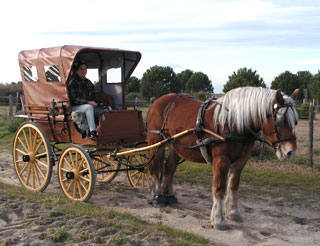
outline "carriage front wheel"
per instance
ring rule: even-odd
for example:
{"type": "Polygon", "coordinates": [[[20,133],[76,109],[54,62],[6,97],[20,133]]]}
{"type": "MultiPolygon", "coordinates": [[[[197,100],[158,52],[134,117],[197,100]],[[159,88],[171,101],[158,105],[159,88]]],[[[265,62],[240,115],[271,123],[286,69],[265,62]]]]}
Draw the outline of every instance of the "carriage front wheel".
{"type": "Polygon", "coordinates": [[[53,158],[50,144],[42,128],[35,123],[31,122],[26,122],[19,126],[14,138],[13,149],[13,155],[14,167],[17,174],[19,180],[24,187],[29,190],[41,192],[45,190],[49,183],[52,175],[53,158]]]}
{"type": "Polygon", "coordinates": [[[59,183],[65,195],[71,200],[85,202],[89,200],[92,195],[94,189],[95,183],[95,171],[93,165],[92,160],[88,154],[81,146],[75,145],[70,145],[62,151],[62,153],[59,159],[58,168],[58,175],[59,183]]]}

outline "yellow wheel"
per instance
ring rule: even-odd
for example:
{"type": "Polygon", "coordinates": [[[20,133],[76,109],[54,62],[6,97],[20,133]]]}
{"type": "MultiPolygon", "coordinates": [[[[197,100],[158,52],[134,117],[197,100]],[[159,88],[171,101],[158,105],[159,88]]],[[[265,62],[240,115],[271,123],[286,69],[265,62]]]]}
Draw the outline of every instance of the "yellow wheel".
{"type": "Polygon", "coordinates": [[[36,124],[32,122],[26,122],[21,125],[18,129],[16,133],[14,138],[13,149],[13,159],[15,170],[17,174],[19,180],[24,187],[29,190],[36,191],[44,191],[48,185],[50,181],[52,173],[53,160],[51,148],[50,144],[42,128],[41,128],[36,124]]]}
{"type": "Polygon", "coordinates": [[[96,156],[93,161],[93,165],[96,171],[95,177],[97,181],[110,183],[117,175],[119,171],[97,173],[100,171],[103,171],[116,170],[120,169],[121,164],[119,162],[109,159],[108,159],[104,156],[96,156]]]}
{"type": "MultiPolygon", "coordinates": [[[[136,188],[146,188],[151,189],[151,179],[148,165],[143,168],[144,169],[130,170],[128,169],[127,173],[128,179],[131,185],[136,188]]],[[[133,155],[129,156],[129,164],[133,165],[134,166],[140,166],[148,162],[149,158],[149,155],[147,151],[146,153],[133,155]]],[[[143,143],[136,146],[137,148],[142,147],[146,145],[147,144],[143,143]]]]}
{"type": "Polygon", "coordinates": [[[95,173],[91,159],[87,152],[80,146],[76,145],[71,145],[64,149],[59,159],[58,168],[58,175],[59,183],[65,195],[71,200],[84,202],[89,200],[93,192],[95,183],[95,173]]]}

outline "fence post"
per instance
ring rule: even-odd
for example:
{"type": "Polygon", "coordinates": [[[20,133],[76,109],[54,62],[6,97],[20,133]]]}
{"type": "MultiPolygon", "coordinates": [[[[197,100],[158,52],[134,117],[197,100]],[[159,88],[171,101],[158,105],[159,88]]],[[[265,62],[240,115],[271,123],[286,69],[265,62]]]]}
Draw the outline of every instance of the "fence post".
{"type": "Polygon", "coordinates": [[[9,108],[10,106],[9,111],[9,117],[12,117],[13,115],[13,103],[12,96],[10,93],[9,98],[9,108]]]}
{"type": "Polygon", "coordinates": [[[313,167],[313,102],[310,102],[309,111],[309,163],[310,167],[313,167]]]}

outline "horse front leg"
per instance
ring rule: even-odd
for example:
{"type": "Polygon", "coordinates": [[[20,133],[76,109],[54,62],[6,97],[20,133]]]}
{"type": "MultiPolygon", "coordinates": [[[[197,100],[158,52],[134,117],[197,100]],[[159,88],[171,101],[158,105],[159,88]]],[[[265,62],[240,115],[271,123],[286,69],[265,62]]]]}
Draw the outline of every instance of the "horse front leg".
{"type": "Polygon", "coordinates": [[[242,149],[242,154],[240,158],[238,158],[238,161],[234,162],[231,166],[229,171],[228,178],[227,194],[225,200],[225,211],[227,219],[228,219],[235,222],[242,222],[242,219],[240,213],[238,209],[238,190],[240,182],[240,179],[241,173],[247,162],[249,158],[252,145],[248,145],[247,148],[242,149]]]}
{"type": "Polygon", "coordinates": [[[227,193],[225,200],[225,211],[227,219],[228,219],[235,222],[242,222],[242,219],[240,213],[238,209],[238,191],[240,180],[240,178],[243,167],[239,166],[234,166],[230,168],[228,180],[227,193]]]}
{"type": "Polygon", "coordinates": [[[227,224],[226,223],[224,216],[224,204],[223,200],[225,195],[226,189],[228,171],[229,171],[230,162],[228,158],[225,158],[222,157],[218,158],[214,158],[213,161],[213,168],[212,166],[213,174],[213,188],[212,186],[213,194],[213,204],[211,212],[210,220],[215,229],[220,230],[228,230],[229,228],[227,224]]]}
{"type": "Polygon", "coordinates": [[[163,192],[166,197],[166,203],[169,204],[173,204],[177,202],[177,198],[175,196],[173,186],[173,178],[180,158],[175,152],[172,148],[169,147],[169,155],[167,160],[164,166],[164,174],[163,178],[162,187],[163,192]]]}
{"type": "Polygon", "coordinates": [[[155,150],[156,149],[151,149],[149,154],[150,154],[151,159],[153,156],[153,160],[149,163],[149,170],[152,182],[151,183],[151,192],[150,203],[158,204],[162,204],[166,203],[166,199],[163,193],[162,187],[161,186],[162,166],[163,161],[164,157],[164,147],[160,145],[159,149],[155,150]]]}

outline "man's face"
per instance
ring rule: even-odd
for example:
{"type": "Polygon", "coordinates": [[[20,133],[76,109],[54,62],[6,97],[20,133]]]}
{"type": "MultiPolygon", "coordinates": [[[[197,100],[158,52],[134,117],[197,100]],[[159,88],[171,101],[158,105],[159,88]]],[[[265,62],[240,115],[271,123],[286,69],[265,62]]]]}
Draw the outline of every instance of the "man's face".
{"type": "Polygon", "coordinates": [[[85,77],[87,73],[87,66],[84,64],[82,64],[76,72],[80,78],[85,78],[85,77]]]}

